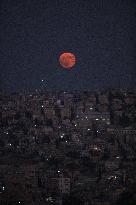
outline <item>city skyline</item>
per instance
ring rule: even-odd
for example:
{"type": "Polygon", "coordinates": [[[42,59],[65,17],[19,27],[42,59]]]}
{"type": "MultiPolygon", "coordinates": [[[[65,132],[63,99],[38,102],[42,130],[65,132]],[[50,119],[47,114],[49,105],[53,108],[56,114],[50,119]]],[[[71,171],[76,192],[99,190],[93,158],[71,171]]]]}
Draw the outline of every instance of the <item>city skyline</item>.
{"type": "Polygon", "coordinates": [[[136,204],[136,176],[135,172],[136,162],[136,108],[135,104],[136,98],[136,91],[113,90],[99,92],[56,92],[17,93],[0,92],[0,174],[0,204],[3,205],[51,205],[132,205],[136,204]]]}

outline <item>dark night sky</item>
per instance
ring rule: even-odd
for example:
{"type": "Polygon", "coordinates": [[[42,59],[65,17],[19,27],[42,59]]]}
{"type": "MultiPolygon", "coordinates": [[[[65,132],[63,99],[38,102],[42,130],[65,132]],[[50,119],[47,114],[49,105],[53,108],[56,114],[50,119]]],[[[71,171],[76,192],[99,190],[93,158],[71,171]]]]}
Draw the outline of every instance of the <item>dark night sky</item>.
{"type": "Polygon", "coordinates": [[[40,88],[42,78],[48,90],[49,89],[92,89],[110,87],[136,87],[136,76],[135,69],[136,61],[135,57],[136,29],[136,0],[47,0],[0,0],[0,85],[2,89],[13,91],[40,88]],[[70,71],[62,68],[59,63],[59,55],[64,51],[69,51],[74,53],[77,58],[76,66],[70,71]]]}

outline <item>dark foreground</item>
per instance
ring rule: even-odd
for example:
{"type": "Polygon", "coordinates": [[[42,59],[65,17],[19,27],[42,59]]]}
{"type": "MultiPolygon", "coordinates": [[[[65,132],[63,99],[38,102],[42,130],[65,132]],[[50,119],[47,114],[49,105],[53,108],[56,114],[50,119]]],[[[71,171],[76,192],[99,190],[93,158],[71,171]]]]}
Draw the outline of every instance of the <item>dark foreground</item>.
{"type": "Polygon", "coordinates": [[[46,92],[42,93],[38,92],[26,94],[14,93],[10,94],[4,93],[0,93],[0,205],[44,205],[48,204],[69,205],[75,204],[92,205],[136,205],[136,91],[111,90],[100,92],[46,92]]]}

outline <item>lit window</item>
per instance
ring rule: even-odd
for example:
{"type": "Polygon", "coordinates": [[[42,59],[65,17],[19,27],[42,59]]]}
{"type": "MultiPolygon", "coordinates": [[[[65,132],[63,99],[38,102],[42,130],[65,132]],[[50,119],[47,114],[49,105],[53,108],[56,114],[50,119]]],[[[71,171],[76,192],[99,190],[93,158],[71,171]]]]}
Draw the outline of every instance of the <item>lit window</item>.
{"type": "Polygon", "coordinates": [[[96,147],[94,147],[94,150],[98,150],[98,148],[96,147]]]}

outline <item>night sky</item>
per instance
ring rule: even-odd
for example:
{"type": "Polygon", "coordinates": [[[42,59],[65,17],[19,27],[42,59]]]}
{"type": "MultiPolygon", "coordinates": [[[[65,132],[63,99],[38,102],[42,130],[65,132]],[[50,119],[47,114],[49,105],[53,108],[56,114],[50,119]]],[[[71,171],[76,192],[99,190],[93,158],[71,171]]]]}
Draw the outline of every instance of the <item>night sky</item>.
{"type": "Polygon", "coordinates": [[[16,91],[38,89],[44,85],[48,89],[78,89],[76,90],[85,89],[117,88],[136,88],[136,70],[135,72],[136,60],[135,55],[136,51],[135,47],[136,39],[136,0],[49,0],[0,0],[0,86],[3,90],[16,91]],[[77,61],[76,65],[70,70],[62,68],[59,63],[59,57],[61,53],[66,51],[72,52],[76,55],[77,61]]]}

